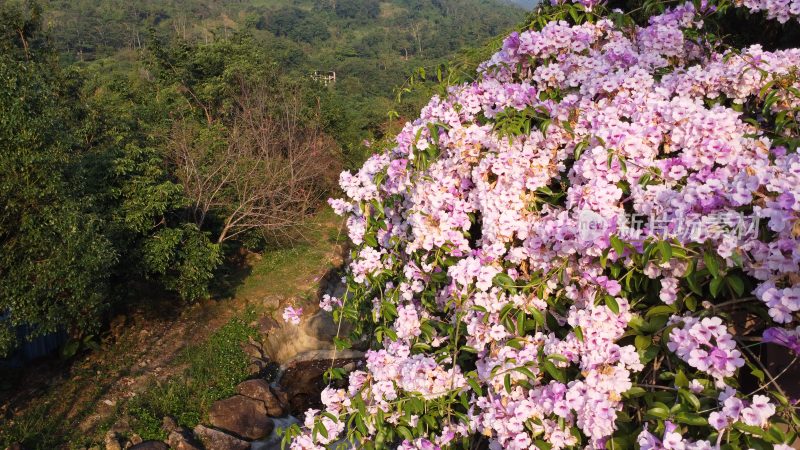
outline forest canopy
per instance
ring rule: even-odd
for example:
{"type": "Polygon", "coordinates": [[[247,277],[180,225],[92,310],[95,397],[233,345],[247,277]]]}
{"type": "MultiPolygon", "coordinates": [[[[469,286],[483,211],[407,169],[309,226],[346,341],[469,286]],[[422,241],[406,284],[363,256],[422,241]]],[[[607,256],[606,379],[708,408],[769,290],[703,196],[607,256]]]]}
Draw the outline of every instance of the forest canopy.
{"type": "Polygon", "coordinates": [[[380,138],[389,131],[386,112],[394,108],[400,115],[413,114],[420,101],[412,96],[396,107],[394,87],[404,83],[415,67],[439,63],[463,44],[477,44],[517,22],[521,10],[480,0],[424,2],[270,2],[267,7],[256,2],[68,1],[8,1],[0,6],[1,59],[0,64],[0,192],[0,356],[14,347],[16,326],[29,325],[36,335],[65,330],[77,337],[95,334],[109,313],[139,302],[136,296],[156,292],[188,301],[210,296],[229,258],[241,250],[258,251],[300,238],[305,223],[335,186],[331,177],[343,167],[358,165],[372,150],[363,144],[380,138]],[[331,86],[316,82],[310,76],[315,70],[337,71],[337,82],[331,86]],[[480,30],[464,26],[483,12],[480,30]]]}

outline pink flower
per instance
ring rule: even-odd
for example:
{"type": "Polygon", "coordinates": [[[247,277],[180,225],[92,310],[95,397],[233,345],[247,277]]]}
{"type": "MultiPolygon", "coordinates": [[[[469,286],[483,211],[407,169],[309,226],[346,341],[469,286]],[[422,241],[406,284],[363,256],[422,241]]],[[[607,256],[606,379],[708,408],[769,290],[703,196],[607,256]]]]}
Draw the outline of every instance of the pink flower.
{"type": "Polygon", "coordinates": [[[800,356],[800,326],[794,329],[795,330],[780,328],[770,328],[765,331],[763,335],[763,342],[781,345],[787,348],[796,355],[800,356]]]}
{"type": "Polygon", "coordinates": [[[327,294],[324,294],[321,299],[319,305],[321,309],[328,312],[332,311],[334,307],[341,307],[343,302],[339,299],[331,296],[327,294]]]}
{"type": "Polygon", "coordinates": [[[287,306],[284,310],[282,316],[284,321],[291,324],[295,325],[299,325],[301,318],[303,310],[302,308],[295,308],[291,306],[287,306]]]}

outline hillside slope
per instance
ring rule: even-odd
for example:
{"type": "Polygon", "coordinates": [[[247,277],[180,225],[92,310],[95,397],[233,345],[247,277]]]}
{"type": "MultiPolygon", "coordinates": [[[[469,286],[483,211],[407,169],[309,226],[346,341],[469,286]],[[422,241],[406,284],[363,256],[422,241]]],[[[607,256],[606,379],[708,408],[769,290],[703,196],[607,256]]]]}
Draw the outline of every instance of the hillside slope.
{"type": "Polygon", "coordinates": [[[526,10],[502,0],[225,0],[212,2],[199,0],[43,0],[44,16],[55,46],[65,61],[86,64],[101,61],[135,72],[135,60],[156,41],[166,44],[184,43],[201,46],[247,34],[284,73],[293,78],[307,80],[314,71],[336,72],[336,83],[328,89],[334,109],[326,112],[336,129],[328,129],[345,149],[346,154],[362,155],[370,150],[361,147],[362,141],[380,138],[386,131],[387,111],[396,110],[402,118],[415,115],[425,94],[398,107],[395,103],[395,91],[419,66],[431,68],[449,59],[459,50],[466,47],[480,47],[495,35],[502,34],[524,19],[526,10]]]}
{"type": "Polygon", "coordinates": [[[270,42],[269,37],[286,38],[275,48],[314,56],[335,48],[339,50],[337,57],[387,55],[387,50],[401,58],[443,56],[465,45],[471,45],[503,31],[521,20],[525,12],[504,0],[327,0],[321,1],[299,0],[226,0],[211,2],[199,0],[144,0],[133,2],[121,0],[44,0],[43,5],[55,44],[66,57],[76,60],[92,60],[125,48],[136,49],[146,45],[154,37],[177,37],[190,41],[206,42],[248,30],[270,42]]]}

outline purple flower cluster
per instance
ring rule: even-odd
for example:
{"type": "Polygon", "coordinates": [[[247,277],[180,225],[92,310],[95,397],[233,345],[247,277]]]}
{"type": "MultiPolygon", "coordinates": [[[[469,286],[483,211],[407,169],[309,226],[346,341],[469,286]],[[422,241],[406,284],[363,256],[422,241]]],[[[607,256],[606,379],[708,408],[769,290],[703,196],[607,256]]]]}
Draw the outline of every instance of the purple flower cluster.
{"type": "Polygon", "coordinates": [[[661,440],[647,430],[642,431],[638,436],[637,441],[641,450],[710,450],[718,447],[705,440],[693,441],[684,438],[675,423],[667,422],[661,440]]]}
{"type": "Polygon", "coordinates": [[[682,318],[683,326],[674,328],[669,336],[668,348],[691,366],[709,374],[721,384],[724,377],[733,376],[737,368],[744,366],[745,362],[736,346],[735,342],[720,318],[712,317],[699,320],[692,317],[682,318]]]}
{"type": "MultiPolygon", "coordinates": [[[[617,429],[617,419],[648,360],[641,349],[624,341],[645,319],[635,305],[643,299],[626,297],[625,271],[656,285],[654,302],[677,309],[689,291],[682,279],[690,269],[712,271],[740,270],[754,282],[757,302],[776,324],[797,324],[800,307],[798,268],[800,261],[800,156],[775,143],[740,111],[743,105],[757,101],[768,83],[779,85],[800,68],[800,49],[767,52],[756,45],[735,53],[687,36],[686,29],[703,32],[702,16],[690,2],[651,18],[649,25],[623,31],[606,18],[573,26],[560,21],[507,37],[500,51],[480,66],[480,80],[451,88],[446,97],[434,97],[416,120],[403,127],[392,150],[372,156],[356,174],[344,173],[339,181],[348,199],[330,200],[336,212],[347,216],[351,240],[357,245],[348,273],[355,297],[371,302],[374,322],[391,329],[367,356],[367,370],[352,372],[348,389],[325,393],[326,415],[310,413],[307,432],[294,439],[291,449],[318,448],[343,433],[342,423],[357,411],[355,398],[369,414],[365,436],[372,436],[381,425],[377,420],[415,430],[420,417],[402,412],[409,399],[440,400],[466,395],[466,412],[442,415],[438,431],[402,441],[401,449],[437,449],[457,438],[478,433],[490,438],[491,448],[529,449],[540,438],[556,450],[581,444],[602,449],[617,429]],[[764,222],[769,232],[740,235],[726,223],[688,235],[677,228],[700,217],[721,217],[745,210],[764,222]],[[628,225],[631,213],[662,218],[663,229],[638,228],[621,247],[611,239],[628,225]],[[675,248],[694,249],[689,256],[663,254],[637,269],[636,260],[654,240],[668,240],[675,248]],[[587,213],[598,225],[592,237],[578,232],[587,213]],[[469,370],[457,363],[465,351],[474,356],[469,370]],[[547,126],[514,128],[521,118],[547,126]],[[623,268],[622,275],[610,275],[607,264],[623,268]],[[321,423],[329,437],[310,431],[321,423]]],[[[703,313],[671,316],[660,356],[695,374],[689,390],[712,400],[746,362],[722,318],[703,313]]],[[[705,417],[716,431],[736,422],[762,427],[776,411],[765,396],[756,396],[748,403],[729,390],[717,409],[705,417]]],[[[715,449],[719,443],[684,438],[679,427],[670,422],[658,437],[645,430],[637,438],[642,449],[715,449]]],[[[764,339],[798,351],[798,329],[775,328],[764,339]]],[[[799,106],[800,98],[780,91],[766,112],[777,114],[799,106]]],[[[325,308],[348,303],[324,299],[325,308]]]]}
{"type": "Polygon", "coordinates": [[[750,426],[763,428],[767,426],[769,419],[775,414],[776,409],[767,396],[761,395],[755,395],[750,402],[746,402],[736,397],[735,396],[735,390],[728,388],[720,394],[719,400],[722,406],[721,410],[712,412],[709,416],[709,424],[716,430],[721,431],[729,427],[734,423],[740,421],[745,424],[750,426]]]}
{"type": "Polygon", "coordinates": [[[775,19],[781,23],[784,23],[793,18],[800,21],[800,1],[796,0],[736,0],[737,5],[742,5],[754,12],[765,11],[768,18],[775,19]]]}
{"type": "Polygon", "coordinates": [[[800,326],[794,329],[795,330],[774,327],[769,329],[764,332],[763,337],[764,342],[777,344],[787,348],[797,356],[800,356],[800,326]]]}

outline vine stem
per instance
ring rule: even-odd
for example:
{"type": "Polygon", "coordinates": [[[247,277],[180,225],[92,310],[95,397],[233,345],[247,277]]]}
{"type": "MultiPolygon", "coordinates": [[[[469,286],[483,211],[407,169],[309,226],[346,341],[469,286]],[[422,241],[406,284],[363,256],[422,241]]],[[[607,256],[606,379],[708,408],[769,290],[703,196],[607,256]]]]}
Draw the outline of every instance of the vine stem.
{"type": "Polygon", "coordinates": [[[672,391],[678,392],[678,389],[666,386],[657,385],[649,384],[636,384],[633,386],[649,389],[658,389],[672,391]]]}
{"type": "Polygon", "coordinates": [[[745,303],[750,301],[757,300],[757,297],[751,296],[747,297],[744,297],[727,301],[717,304],[711,304],[710,307],[714,309],[717,309],[722,307],[736,304],[745,303]]]}
{"type": "MultiPolygon", "coordinates": [[[[774,378],[770,376],[770,382],[760,387],[747,396],[750,396],[754,395],[762,390],[766,389],[771,384],[776,383],[775,381],[783,375],[797,362],[799,357],[795,356],[791,362],[780,372],[774,378]]],[[[765,369],[765,373],[770,374],[766,371],[765,369]]],[[[776,387],[780,389],[777,384],[776,387]]]]}
{"type": "Polygon", "coordinates": [[[767,368],[761,361],[748,347],[743,345],[741,347],[751,358],[764,372],[770,380],[770,383],[764,386],[768,386],[770,384],[774,384],[776,389],[786,398],[789,398],[783,389],[777,383],[776,378],[772,376],[772,375],[767,368]]]}

